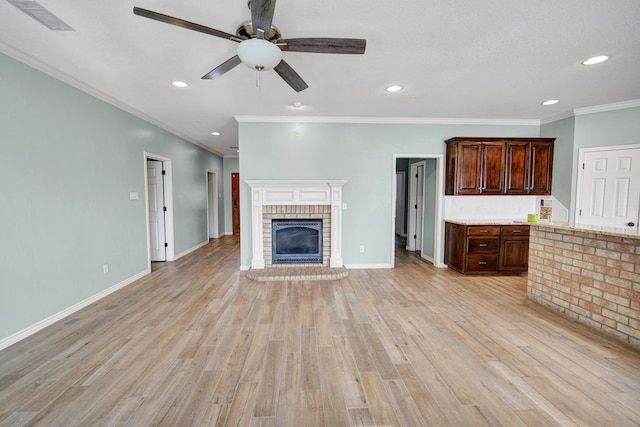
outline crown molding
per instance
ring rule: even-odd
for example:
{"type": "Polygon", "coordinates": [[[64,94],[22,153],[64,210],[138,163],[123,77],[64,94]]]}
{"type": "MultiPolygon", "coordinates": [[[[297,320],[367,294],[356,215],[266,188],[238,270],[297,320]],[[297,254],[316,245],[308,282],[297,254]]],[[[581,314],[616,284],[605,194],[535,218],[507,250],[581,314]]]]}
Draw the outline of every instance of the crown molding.
{"type": "Polygon", "coordinates": [[[611,111],[636,107],[640,107],[640,99],[631,100],[615,103],[607,104],[596,106],[582,108],[578,108],[573,110],[576,116],[580,115],[611,111]]]}
{"type": "Polygon", "coordinates": [[[576,116],[575,115],[573,111],[567,111],[567,112],[552,116],[544,118],[540,120],[540,125],[544,125],[561,120],[572,117],[576,116]]]}
{"type": "Polygon", "coordinates": [[[311,123],[334,124],[382,124],[421,125],[499,125],[534,126],[541,124],[539,119],[485,119],[463,118],[431,118],[397,117],[331,117],[309,116],[234,116],[237,122],[242,123],[311,123]]]}

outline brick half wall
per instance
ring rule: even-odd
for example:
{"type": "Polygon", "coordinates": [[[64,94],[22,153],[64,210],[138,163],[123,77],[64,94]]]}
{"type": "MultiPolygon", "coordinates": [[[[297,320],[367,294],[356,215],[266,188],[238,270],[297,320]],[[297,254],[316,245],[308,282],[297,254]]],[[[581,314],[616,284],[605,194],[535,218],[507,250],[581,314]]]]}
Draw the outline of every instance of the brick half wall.
{"type": "Polygon", "coordinates": [[[640,238],[633,236],[627,237],[581,230],[564,227],[543,224],[531,227],[527,292],[530,299],[585,324],[621,339],[635,347],[640,349],[640,238]]]}

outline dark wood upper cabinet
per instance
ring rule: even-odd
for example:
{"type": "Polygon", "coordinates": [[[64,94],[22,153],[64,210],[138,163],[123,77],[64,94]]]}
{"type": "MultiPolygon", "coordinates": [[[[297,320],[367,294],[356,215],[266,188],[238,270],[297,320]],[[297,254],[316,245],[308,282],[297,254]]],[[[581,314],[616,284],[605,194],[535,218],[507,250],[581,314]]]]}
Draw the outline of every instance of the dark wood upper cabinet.
{"type": "Polygon", "coordinates": [[[553,141],[510,141],[506,142],[507,170],[505,190],[505,194],[528,195],[547,195],[551,194],[553,156],[553,141]]]}
{"type": "Polygon", "coordinates": [[[553,162],[553,141],[550,142],[531,142],[531,170],[529,194],[544,195],[551,195],[553,162]]]}
{"type": "Polygon", "coordinates": [[[492,138],[458,137],[447,140],[445,195],[547,195],[551,194],[551,184],[553,157],[553,145],[555,138],[492,138]]]}

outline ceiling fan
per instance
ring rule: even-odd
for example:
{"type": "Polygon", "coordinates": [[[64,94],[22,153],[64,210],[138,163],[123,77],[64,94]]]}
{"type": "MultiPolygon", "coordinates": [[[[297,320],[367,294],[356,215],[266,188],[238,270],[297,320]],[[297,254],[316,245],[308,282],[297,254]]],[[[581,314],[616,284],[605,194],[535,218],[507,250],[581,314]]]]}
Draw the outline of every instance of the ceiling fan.
{"type": "Polygon", "coordinates": [[[235,35],[188,21],[138,7],[133,8],[134,14],[169,24],[230,40],[239,43],[236,55],[226,61],[203,76],[202,79],[214,79],[229,71],[241,63],[259,71],[274,69],[286,83],[297,92],[304,91],[308,86],[292,67],[281,58],[283,51],[321,53],[346,54],[363,54],[366,47],[366,40],[362,39],[342,38],[304,38],[282,39],[280,30],[272,24],[276,0],[249,0],[248,5],[251,12],[251,20],[243,23],[238,27],[235,35]]]}

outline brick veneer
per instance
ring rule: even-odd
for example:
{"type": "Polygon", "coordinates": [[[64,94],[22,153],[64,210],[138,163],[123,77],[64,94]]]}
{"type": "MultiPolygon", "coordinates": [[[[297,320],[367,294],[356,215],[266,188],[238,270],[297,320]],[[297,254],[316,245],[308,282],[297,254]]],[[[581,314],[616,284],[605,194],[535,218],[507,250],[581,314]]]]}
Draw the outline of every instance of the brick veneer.
{"type": "Polygon", "coordinates": [[[322,266],[329,266],[331,238],[331,207],[328,205],[264,205],[262,213],[265,268],[276,267],[286,268],[315,266],[319,264],[273,264],[272,259],[272,219],[322,219],[322,266]]]}
{"type": "Polygon", "coordinates": [[[590,326],[612,335],[636,347],[640,347],[640,238],[592,232],[541,224],[531,227],[529,263],[527,292],[530,299],[590,326]]]}

